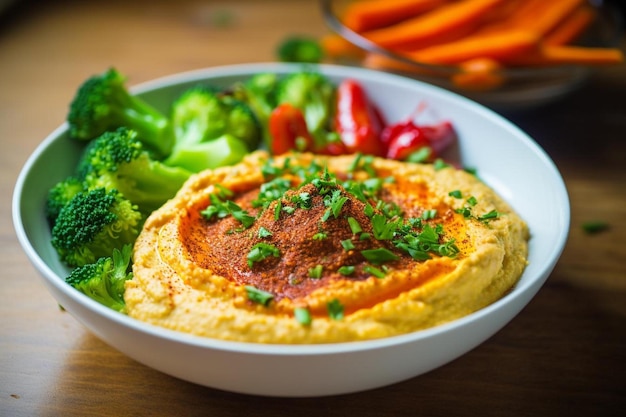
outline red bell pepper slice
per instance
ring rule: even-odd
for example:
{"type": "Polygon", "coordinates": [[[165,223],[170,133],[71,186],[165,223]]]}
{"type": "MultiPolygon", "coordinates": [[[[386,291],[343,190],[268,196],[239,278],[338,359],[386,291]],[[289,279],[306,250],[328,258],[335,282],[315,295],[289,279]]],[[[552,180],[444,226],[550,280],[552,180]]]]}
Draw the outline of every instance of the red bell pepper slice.
{"type": "Polygon", "coordinates": [[[312,151],[314,148],[314,140],[307,127],[305,118],[301,110],[287,103],[284,103],[279,105],[271,112],[268,123],[269,132],[271,136],[271,152],[276,155],[288,152],[293,150],[302,151],[312,151]]]}
{"type": "Polygon", "coordinates": [[[451,122],[445,121],[432,125],[425,125],[421,126],[416,124],[411,120],[406,120],[385,128],[381,135],[382,139],[388,146],[386,157],[390,159],[403,160],[407,158],[413,153],[427,146],[431,151],[429,160],[433,160],[456,140],[456,134],[451,122]]]}
{"type": "Polygon", "coordinates": [[[358,153],[369,154],[377,156],[385,156],[385,149],[380,137],[383,127],[380,117],[373,105],[370,103],[365,91],[359,83],[353,80],[348,79],[341,82],[338,87],[337,92],[337,106],[335,120],[335,129],[339,134],[344,145],[348,153],[358,153]]]}

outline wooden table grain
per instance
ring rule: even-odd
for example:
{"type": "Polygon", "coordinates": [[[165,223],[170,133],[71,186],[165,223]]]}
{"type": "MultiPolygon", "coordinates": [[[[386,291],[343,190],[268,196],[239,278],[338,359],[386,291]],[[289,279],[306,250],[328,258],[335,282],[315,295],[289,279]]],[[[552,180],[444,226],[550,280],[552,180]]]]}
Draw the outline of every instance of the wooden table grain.
{"type": "Polygon", "coordinates": [[[561,170],[570,194],[572,213],[569,239],[560,262],[538,295],[512,322],[485,343],[455,361],[420,377],[368,392],[324,398],[286,399],[253,397],[206,388],[172,378],[135,362],[102,342],[56,305],[16,240],[11,217],[11,196],[19,169],[40,141],[63,121],[76,87],[88,76],[114,65],[128,76],[130,85],[177,72],[224,64],[272,61],[276,44],[290,34],[320,35],[327,32],[315,0],[227,1],[20,0],[0,17],[0,194],[0,416],[241,416],[250,415],[349,416],[620,416],[626,408],[626,70],[625,66],[600,69],[583,88],[562,100],[537,109],[503,113],[542,145],[561,170]],[[584,232],[581,225],[591,220],[607,221],[610,229],[592,236],[584,232]]]}

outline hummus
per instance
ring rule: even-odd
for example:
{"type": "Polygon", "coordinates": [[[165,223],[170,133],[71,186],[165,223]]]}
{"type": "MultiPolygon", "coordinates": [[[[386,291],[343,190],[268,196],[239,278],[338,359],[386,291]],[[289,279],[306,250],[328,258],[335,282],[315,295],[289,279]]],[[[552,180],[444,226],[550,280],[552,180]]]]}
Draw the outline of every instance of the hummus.
{"type": "Polygon", "coordinates": [[[148,218],[134,248],[133,278],[126,283],[125,299],[129,316],[146,322],[195,335],[234,341],[293,344],[342,342],[388,337],[435,326],[472,313],[496,301],[514,286],[526,266],[528,231],[526,224],[504,201],[474,175],[458,169],[351,155],[334,157],[306,154],[293,154],[272,158],[259,150],[235,166],[204,171],[192,177],[174,198],[148,218]]]}

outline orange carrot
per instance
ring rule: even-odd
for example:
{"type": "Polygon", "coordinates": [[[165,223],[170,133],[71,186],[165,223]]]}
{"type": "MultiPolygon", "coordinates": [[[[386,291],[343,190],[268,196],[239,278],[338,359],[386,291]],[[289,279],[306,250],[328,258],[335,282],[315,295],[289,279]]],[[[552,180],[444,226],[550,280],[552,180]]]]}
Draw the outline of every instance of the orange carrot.
{"type": "Polygon", "coordinates": [[[368,53],[362,61],[363,66],[372,69],[388,71],[396,71],[410,73],[418,73],[423,74],[429,71],[418,66],[409,64],[399,60],[391,58],[381,54],[373,53],[368,53]]]}
{"type": "Polygon", "coordinates": [[[521,54],[524,54],[537,47],[540,38],[531,32],[521,31],[518,30],[499,33],[472,36],[456,41],[433,46],[404,54],[406,56],[419,62],[423,62],[433,64],[455,64],[472,59],[479,58],[490,58],[495,60],[499,60],[507,58],[513,58],[521,54]]]}
{"type": "Polygon", "coordinates": [[[563,45],[568,44],[576,40],[594,20],[595,16],[595,11],[589,7],[579,7],[560,24],[545,37],[543,42],[547,45],[563,45]]]}
{"type": "Polygon", "coordinates": [[[545,6],[546,0],[521,0],[523,1],[512,4],[508,1],[501,5],[489,16],[485,17],[485,24],[480,26],[475,33],[478,34],[485,34],[524,28],[529,20],[533,19],[541,10],[545,6]],[[502,12],[497,9],[509,8],[508,13],[498,18],[497,14],[502,12]]]}
{"type": "Polygon", "coordinates": [[[319,41],[324,52],[328,57],[335,58],[361,58],[365,52],[358,47],[337,34],[329,34],[322,37],[319,41]]]}
{"type": "Polygon", "coordinates": [[[510,13],[508,17],[498,20],[492,19],[476,31],[482,34],[519,29],[533,31],[540,35],[544,35],[548,33],[556,27],[579,7],[580,7],[585,0],[527,0],[518,4],[514,11],[510,13]]]}
{"type": "Polygon", "coordinates": [[[485,91],[492,90],[504,84],[506,80],[501,71],[504,67],[497,61],[490,58],[476,58],[464,62],[459,65],[460,72],[451,76],[451,80],[454,85],[462,89],[470,91],[485,91]]]}
{"type": "Polygon", "coordinates": [[[485,14],[506,0],[461,0],[444,5],[422,15],[409,19],[388,27],[362,33],[366,38],[383,47],[392,49],[405,48],[417,48],[435,43],[437,38],[451,31],[456,31],[469,28],[474,28],[478,25],[485,14]]]}
{"type": "Polygon", "coordinates": [[[579,46],[557,45],[542,45],[533,53],[523,55],[505,60],[506,65],[516,66],[520,65],[527,66],[543,66],[568,64],[591,65],[608,65],[620,63],[624,61],[624,55],[622,51],[616,48],[583,47],[579,46]]]}
{"type": "Polygon", "coordinates": [[[361,32],[376,29],[393,24],[420,14],[433,9],[449,0],[366,0],[351,3],[346,9],[343,16],[343,23],[349,28],[357,32],[361,32]]]}
{"type": "Polygon", "coordinates": [[[542,10],[532,17],[532,20],[528,22],[524,29],[528,30],[532,30],[541,35],[544,35],[554,28],[571,13],[582,4],[583,0],[551,0],[549,1],[545,1],[542,10]]]}

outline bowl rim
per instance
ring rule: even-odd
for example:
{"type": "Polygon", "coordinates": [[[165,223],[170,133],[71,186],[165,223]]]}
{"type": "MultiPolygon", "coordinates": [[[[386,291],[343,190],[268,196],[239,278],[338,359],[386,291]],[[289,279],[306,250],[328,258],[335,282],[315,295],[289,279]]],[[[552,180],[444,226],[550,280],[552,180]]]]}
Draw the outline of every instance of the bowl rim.
{"type": "MultiPolygon", "coordinates": [[[[555,266],[564,248],[569,233],[570,213],[569,197],[563,180],[555,164],[543,149],[529,136],[511,122],[483,105],[446,89],[406,77],[363,68],[357,68],[332,64],[314,64],[313,66],[328,74],[343,78],[348,76],[346,72],[361,77],[415,84],[432,94],[446,97],[471,107],[483,117],[487,117],[507,127],[537,155],[552,173],[563,205],[559,209],[560,228],[555,237],[555,244],[546,259],[551,260],[541,267],[535,276],[517,285],[514,289],[495,302],[471,314],[437,326],[405,334],[370,340],[313,344],[270,344],[230,341],[198,336],[164,328],[135,319],[106,307],[74,290],[43,261],[27,236],[22,217],[22,198],[24,186],[31,169],[50,145],[67,132],[68,124],[64,122],[50,133],[29,156],[20,171],[14,188],[12,200],[12,217],[18,241],[41,277],[46,278],[46,284],[51,285],[75,302],[117,324],[148,335],[192,346],[217,350],[270,356],[279,355],[295,356],[325,355],[374,350],[411,343],[455,330],[501,310],[510,302],[521,297],[528,291],[538,290],[555,266]]],[[[163,76],[129,87],[131,93],[140,94],[181,83],[186,83],[209,78],[239,76],[267,71],[288,72],[301,68],[301,64],[263,62],[225,65],[196,69],[163,76]]]]}

